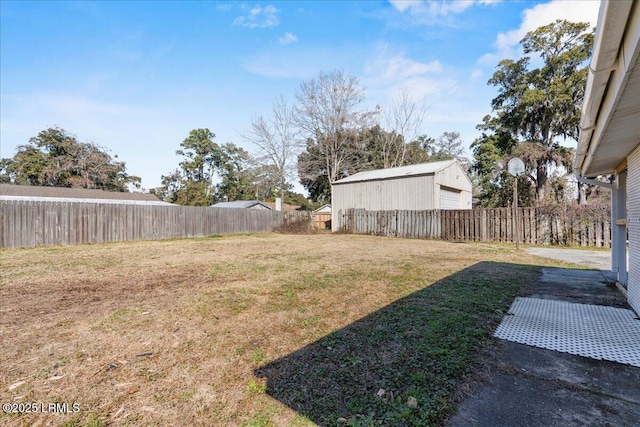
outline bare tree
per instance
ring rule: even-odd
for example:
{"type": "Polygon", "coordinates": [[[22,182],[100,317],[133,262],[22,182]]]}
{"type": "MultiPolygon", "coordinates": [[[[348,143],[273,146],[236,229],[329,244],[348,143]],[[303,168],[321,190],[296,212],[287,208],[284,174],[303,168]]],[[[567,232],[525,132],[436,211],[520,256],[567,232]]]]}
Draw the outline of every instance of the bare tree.
{"type": "Polygon", "coordinates": [[[407,89],[402,89],[400,93],[394,98],[389,106],[383,110],[383,126],[387,132],[384,135],[381,150],[384,168],[400,167],[404,164],[410,147],[410,143],[417,140],[421,132],[428,107],[424,97],[420,102],[416,102],[410,99],[407,89]]]}
{"type": "Polygon", "coordinates": [[[301,147],[298,136],[298,130],[295,126],[293,119],[293,108],[289,106],[282,95],[272,103],[272,117],[266,118],[261,115],[252,117],[250,130],[241,136],[247,141],[257,146],[259,152],[257,158],[258,162],[265,166],[274,166],[277,178],[280,195],[283,199],[289,181],[295,175],[297,158],[301,147]]]}
{"type": "Polygon", "coordinates": [[[318,145],[318,150],[324,162],[324,167],[317,169],[319,175],[325,175],[331,183],[353,171],[361,169],[358,165],[362,160],[357,139],[363,134],[362,130],[369,128],[373,123],[378,111],[359,110],[364,98],[364,90],[359,84],[357,77],[346,74],[342,71],[334,71],[330,73],[321,73],[316,77],[302,83],[296,94],[297,103],[294,116],[295,122],[306,138],[318,145]]]}

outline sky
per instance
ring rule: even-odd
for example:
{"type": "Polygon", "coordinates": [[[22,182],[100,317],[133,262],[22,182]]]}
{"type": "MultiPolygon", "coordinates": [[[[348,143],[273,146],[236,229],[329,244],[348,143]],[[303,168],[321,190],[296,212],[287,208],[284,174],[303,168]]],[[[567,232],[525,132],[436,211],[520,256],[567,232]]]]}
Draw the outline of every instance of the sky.
{"type": "Polygon", "coordinates": [[[160,185],[162,175],[175,170],[181,158],[174,153],[193,128],[209,128],[216,136],[217,143],[232,142],[255,154],[257,149],[242,138],[255,115],[269,116],[272,102],[281,95],[292,104],[300,84],[324,72],[339,70],[357,77],[367,96],[361,108],[385,107],[404,89],[415,101],[425,100],[426,115],[421,133],[436,138],[446,131],[459,131],[467,148],[480,134],[475,128],[491,110],[490,101],[498,92],[487,83],[500,59],[520,58],[519,42],[526,33],[561,18],[596,25],[599,0],[507,1],[494,0],[442,1],[322,1],[248,2],[164,1],[66,2],[1,0],[0,5],[0,157],[13,157],[17,147],[48,127],[57,126],[77,136],[80,141],[98,144],[127,164],[127,173],[142,177],[142,188],[149,189],[160,185]]]}

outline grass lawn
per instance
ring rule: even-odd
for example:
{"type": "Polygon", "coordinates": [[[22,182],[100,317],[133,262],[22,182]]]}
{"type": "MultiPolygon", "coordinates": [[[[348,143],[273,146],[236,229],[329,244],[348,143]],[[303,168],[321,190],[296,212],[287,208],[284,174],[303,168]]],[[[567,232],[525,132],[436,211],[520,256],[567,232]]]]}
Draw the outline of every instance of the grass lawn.
{"type": "Polygon", "coordinates": [[[457,399],[473,388],[491,354],[492,333],[515,296],[538,275],[539,265],[560,265],[516,251],[513,246],[401,239],[367,236],[318,234],[309,236],[262,234],[180,240],[28,249],[1,252],[0,319],[0,402],[68,403],[69,413],[12,414],[0,413],[0,425],[58,425],[71,426],[142,425],[298,426],[315,425],[440,425],[452,411],[457,399]]]}

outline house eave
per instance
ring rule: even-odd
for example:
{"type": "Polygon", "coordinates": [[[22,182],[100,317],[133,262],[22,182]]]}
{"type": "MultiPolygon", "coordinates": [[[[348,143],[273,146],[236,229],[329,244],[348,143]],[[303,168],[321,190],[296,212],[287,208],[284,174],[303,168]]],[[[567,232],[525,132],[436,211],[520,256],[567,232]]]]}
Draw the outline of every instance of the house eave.
{"type": "Polygon", "coordinates": [[[575,170],[580,176],[589,177],[611,173],[638,144],[634,136],[640,137],[640,111],[631,107],[636,86],[640,80],[640,66],[637,65],[640,54],[640,19],[636,10],[638,2],[603,1],[600,8],[593,54],[586,85],[575,164],[575,170]]]}

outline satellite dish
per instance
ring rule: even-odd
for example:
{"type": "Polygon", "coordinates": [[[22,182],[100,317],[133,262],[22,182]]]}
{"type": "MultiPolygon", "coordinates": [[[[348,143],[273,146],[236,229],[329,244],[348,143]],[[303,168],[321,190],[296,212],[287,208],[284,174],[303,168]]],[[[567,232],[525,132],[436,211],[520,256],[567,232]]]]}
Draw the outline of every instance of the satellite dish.
{"type": "Polygon", "coordinates": [[[519,158],[515,157],[510,160],[509,161],[507,167],[509,173],[514,176],[519,176],[524,174],[525,172],[525,165],[523,161],[519,158]]]}

